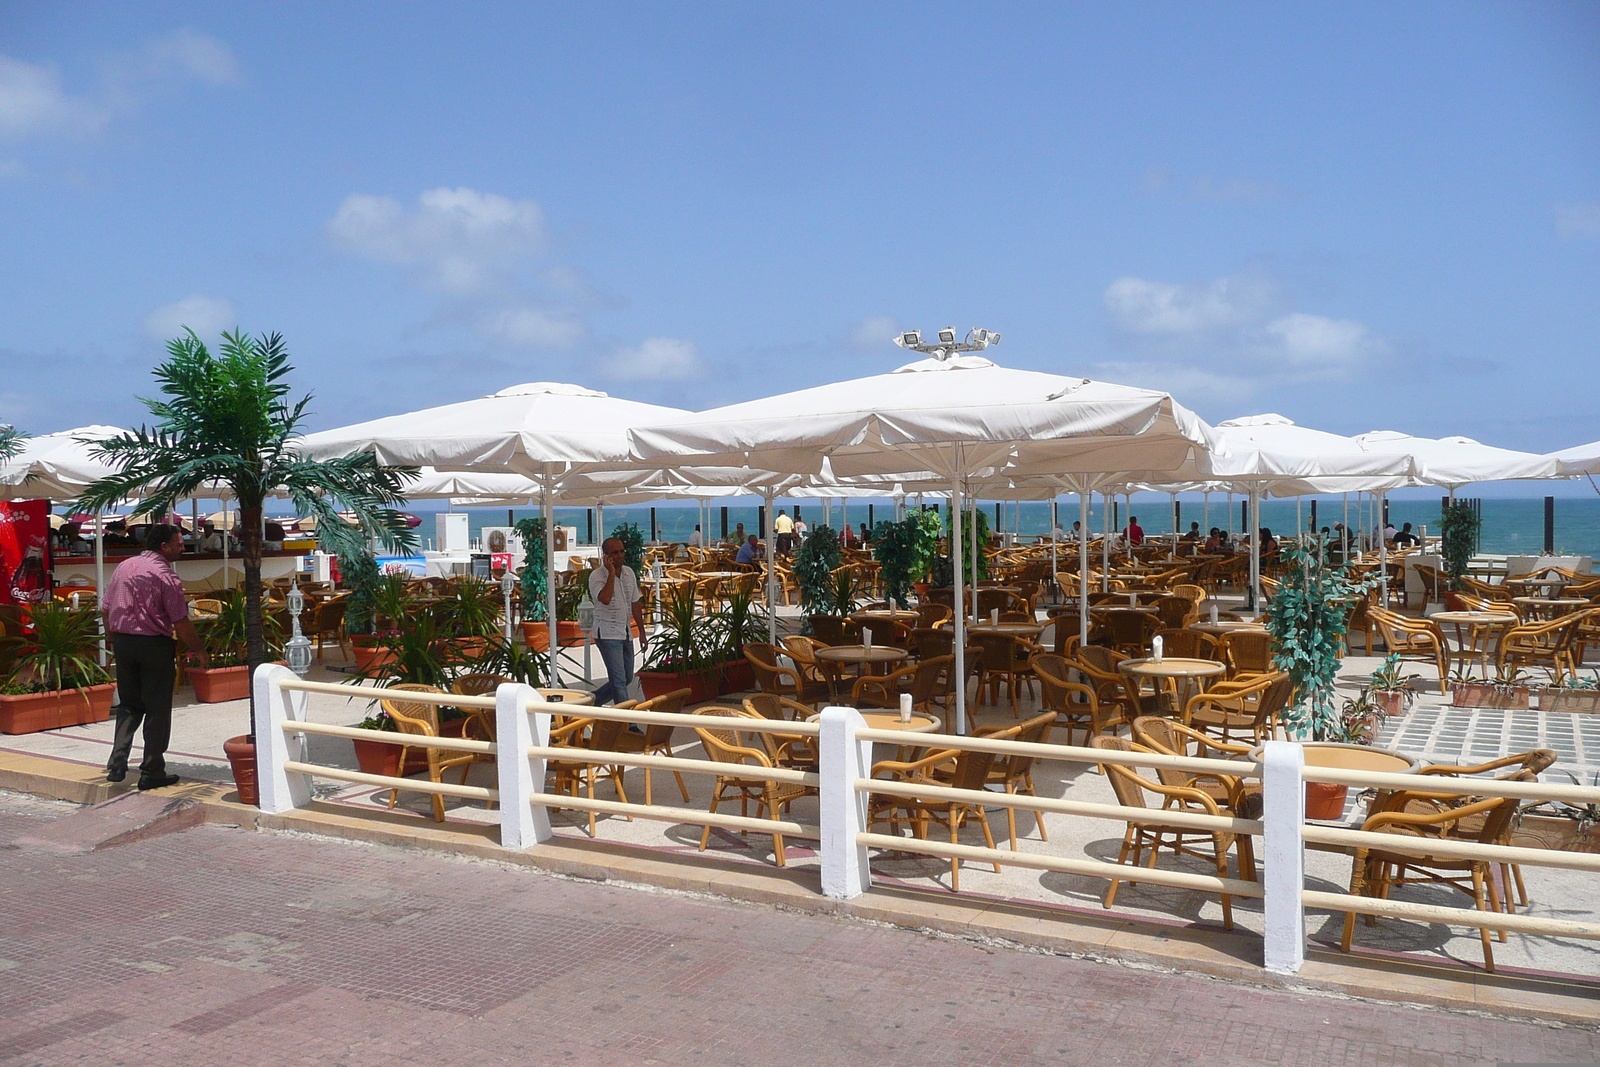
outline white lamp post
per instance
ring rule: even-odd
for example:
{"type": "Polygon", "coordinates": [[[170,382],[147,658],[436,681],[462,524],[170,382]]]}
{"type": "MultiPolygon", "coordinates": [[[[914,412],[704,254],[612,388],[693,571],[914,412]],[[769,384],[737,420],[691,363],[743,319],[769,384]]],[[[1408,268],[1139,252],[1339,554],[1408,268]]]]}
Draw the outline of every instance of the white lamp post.
{"type": "Polygon", "coordinates": [[[285,658],[289,669],[302,678],[309,672],[312,658],[311,642],[302,634],[300,616],[305,606],[305,598],[297,584],[291,586],[287,599],[287,606],[291,617],[292,635],[285,645],[285,658]]]}

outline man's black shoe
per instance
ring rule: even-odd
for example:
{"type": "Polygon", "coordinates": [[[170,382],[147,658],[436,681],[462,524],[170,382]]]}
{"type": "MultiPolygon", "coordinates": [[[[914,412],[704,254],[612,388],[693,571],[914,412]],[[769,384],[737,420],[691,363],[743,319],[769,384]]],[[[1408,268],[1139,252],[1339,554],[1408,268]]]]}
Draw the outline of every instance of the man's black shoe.
{"type": "Polygon", "coordinates": [[[151,778],[141,777],[138,783],[138,790],[143,791],[162,788],[177,784],[180,780],[179,776],[174,774],[151,778]]]}
{"type": "Polygon", "coordinates": [[[123,781],[126,777],[127,771],[125,767],[121,768],[114,768],[108,767],[106,771],[106,778],[108,782],[119,783],[123,781]]]}

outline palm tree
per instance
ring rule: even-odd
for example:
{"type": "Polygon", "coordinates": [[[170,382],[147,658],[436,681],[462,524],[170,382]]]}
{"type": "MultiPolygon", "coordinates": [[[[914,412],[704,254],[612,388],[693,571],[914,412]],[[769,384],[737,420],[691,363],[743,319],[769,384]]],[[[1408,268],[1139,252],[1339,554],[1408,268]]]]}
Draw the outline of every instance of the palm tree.
{"type": "Polygon", "coordinates": [[[12,426],[0,424],[0,460],[8,460],[14,458],[22,452],[27,437],[24,433],[12,426]]]}
{"type": "MultiPolygon", "coordinates": [[[[162,399],[141,398],[154,419],[154,426],[93,442],[92,453],[119,470],[85,488],[75,506],[96,514],[122,500],[138,498],[140,512],[165,516],[183,498],[231,495],[239,506],[245,594],[248,663],[252,671],[267,659],[262,624],[262,532],[264,499],[275,492],[288,497],[300,514],[316,516],[318,537],[323,549],[340,554],[366,553],[368,539],[377,538],[389,549],[414,550],[417,540],[393,505],[403,502],[403,487],[418,475],[417,469],[380,465],[371,453],[320,461],[300,457],[292,448],[311,398],[309,394],[290,406],[288,376],[293,371],[280,333],[251,338],[241,332],[225,333],[218,354],[212,355],[192,330],[168,343],[168,360],[154,368],[162,399]],[[355,514],[358,526],[352,527],[338,514],[342,506],[355,514]]],[[[255,737],[255,709],[252,697],[251,738],[255,737]]]]}

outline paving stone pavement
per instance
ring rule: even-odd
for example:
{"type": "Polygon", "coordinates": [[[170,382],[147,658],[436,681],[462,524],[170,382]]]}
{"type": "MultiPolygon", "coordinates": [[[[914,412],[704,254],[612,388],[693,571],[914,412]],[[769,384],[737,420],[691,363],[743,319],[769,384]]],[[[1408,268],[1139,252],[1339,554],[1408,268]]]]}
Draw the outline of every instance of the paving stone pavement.
{"type": "Polygon", "coordinates": [[[534,870],[304,836],[208,826],[86,854],[63,856],[17,848],[12,842],[72,808],[13,794],[0,795],[0,1063],[105,1065],[253,1063],[338,1065],[481,1064],[1025,1064],[1473,1064],[1600,1061],[1600,1031],[1288,993],[674,894],[556,878],[534,870]]]}

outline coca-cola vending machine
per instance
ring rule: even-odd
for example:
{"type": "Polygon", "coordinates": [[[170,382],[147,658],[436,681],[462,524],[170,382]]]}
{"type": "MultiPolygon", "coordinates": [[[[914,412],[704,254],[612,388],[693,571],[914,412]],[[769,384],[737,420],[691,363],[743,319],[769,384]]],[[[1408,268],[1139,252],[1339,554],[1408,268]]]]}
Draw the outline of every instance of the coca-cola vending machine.
{"type": "Polygon", "coordinates": [[[52,588],[52,562],[50,552],[49,526],[50,504],[45,500],[0,501],[0,605],[23,605],[41,602],[49,598],[52,588]]]}

